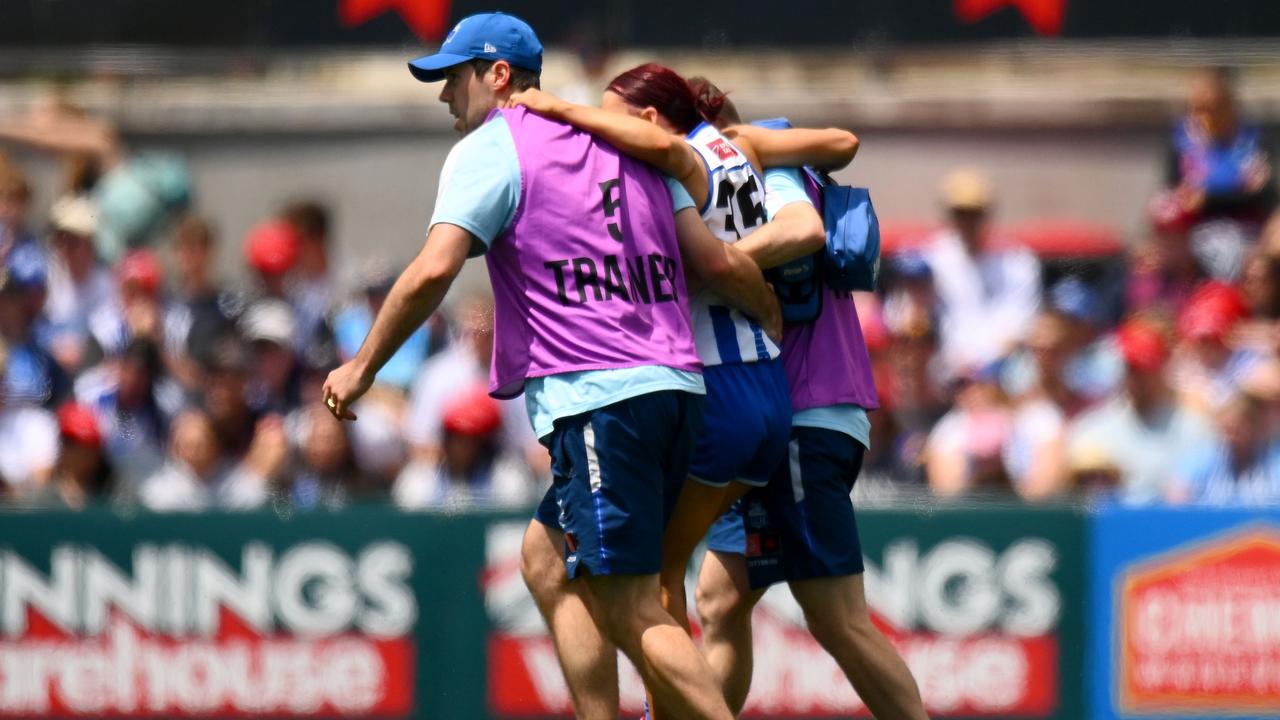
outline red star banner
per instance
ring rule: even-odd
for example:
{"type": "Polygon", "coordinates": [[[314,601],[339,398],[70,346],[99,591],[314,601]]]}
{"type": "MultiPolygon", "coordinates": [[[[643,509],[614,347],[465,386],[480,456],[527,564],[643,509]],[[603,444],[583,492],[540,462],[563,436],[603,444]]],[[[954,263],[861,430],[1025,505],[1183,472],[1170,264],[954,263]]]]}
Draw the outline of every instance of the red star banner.
{"type": "Polygon", "coordinates": [[[1043,36],[1056,36],[1061,34],[1064,19],[1067,0],[954,0],[954,12],[958,19],[967,24],[975,23],[1006,6],[1016,7],[1036,33],[1043,36]]]}
{"type": "Polygon", "coordinates": [[[340,0],[338,11],[340,21],[346,27],[356,27],[390,10],[396,12],[419,38],[425,41],[439,40],[446,32],[451,0],[340,0]]]}

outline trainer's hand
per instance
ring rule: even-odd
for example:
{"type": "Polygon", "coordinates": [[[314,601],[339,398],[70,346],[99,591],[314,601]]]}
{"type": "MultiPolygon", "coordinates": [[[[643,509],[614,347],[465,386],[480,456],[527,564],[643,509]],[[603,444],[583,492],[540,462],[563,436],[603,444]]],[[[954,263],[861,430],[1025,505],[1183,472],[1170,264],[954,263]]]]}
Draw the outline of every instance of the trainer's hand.
{"type": "Polygon", "coordinates": [[[521,91],[514,94],[505,102],[505,107],[509,109],[521,106],[536,114],[549,117],[556,117],[561,113],[566,103],[552,94],[535,88],[521,91]]]}
{"type": "Polygon", "coordinates": [[[356,420],[357,416],[350,410],[351,405],[367,392],[372,384],[373,376],[361,370],[354,361],[349,361],[331,372],[324,383],[322,396],[328,410],[339,420],[356,420]]]}

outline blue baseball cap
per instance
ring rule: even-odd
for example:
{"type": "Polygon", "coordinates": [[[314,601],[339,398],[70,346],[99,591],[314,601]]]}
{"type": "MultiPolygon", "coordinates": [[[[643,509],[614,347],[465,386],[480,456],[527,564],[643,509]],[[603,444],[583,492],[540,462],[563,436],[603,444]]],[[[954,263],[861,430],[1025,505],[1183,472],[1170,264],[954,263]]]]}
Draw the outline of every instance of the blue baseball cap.
{"type": "Polygon", "coordinates": [[[500,12],[471,15],[461,20],[452,30],[436,53],[420,57],[408,63],[411,74],[421,82],[436,82],[444,79],[444,69],[475,59],[495,61],[504,60],[513,66],[540,73],[542,68],[542,45],[531,27],[520,18],[500,12]]]}
{"type": "Polygon", "coordinates": [[[1055,284],[1050,291],[1050,305],[1053,309],[1081,322],[1092,323],[1096,316],[1098,310],[1094,292],[1081,280],[1075,277],[1067,277],[1055,284]]]}
{"type": "Polygon", "coordinates": [[[932,269],[923,255],[915,252],[906,252],[895,255],[890,262],[893,271],[903,279],[932,279],[932,269]]]}
{"type": "Polygon", "coordinates": [[[0,285],[7,289],[11,288],[15,290],[44,288],[47,284],[47,264],[43,253],[35,242],[26,242],[16,246],[11,250],[4,268],[3,279],[0,285]]]}

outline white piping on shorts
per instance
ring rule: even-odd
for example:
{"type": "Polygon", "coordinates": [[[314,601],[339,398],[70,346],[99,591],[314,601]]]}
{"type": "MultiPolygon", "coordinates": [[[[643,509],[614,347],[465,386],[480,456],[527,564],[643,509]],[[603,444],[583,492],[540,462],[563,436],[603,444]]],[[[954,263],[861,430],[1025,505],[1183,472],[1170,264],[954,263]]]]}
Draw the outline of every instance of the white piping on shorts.
{"type": "Polygon", "coordinates": [[[800,444],[798,439],[793,439],[789,443],[790,478],[794,500],[797,504],[803,502],[805,495],[801,475],[800,452],[800,444]]]}
{"type": "Polygon", "coordinates": [[[591,423],[587,422],[583,428],[583,436],[590,487],[593,493],[598,492],[601,488],[602,484],[599,461],[595,446],[595,434],[591,423]]]}

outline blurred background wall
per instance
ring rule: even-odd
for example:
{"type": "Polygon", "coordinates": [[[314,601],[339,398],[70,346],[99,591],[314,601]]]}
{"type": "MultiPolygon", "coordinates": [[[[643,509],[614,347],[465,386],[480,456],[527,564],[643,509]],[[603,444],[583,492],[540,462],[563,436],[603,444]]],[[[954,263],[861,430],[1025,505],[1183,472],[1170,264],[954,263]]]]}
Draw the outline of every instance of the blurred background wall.
{"type": "MultiPolygon", "coordinates": [[[[840,178],[870,186],[883,218],[931,222],[939,213],[936,182],[952,166],[975,165],[992,174],[1000,219],[1075,218],[1112,226],[1127,237],[1143,230],[1145,202],[1161,185],[1164,138],[1182,111],[1185,74],[1193,68],[1220,63],[1238,68],[1240,97],[1249,117],[1269,125],[1280,121],[1280,46],[1267,39],[1280,34],[1280,13],[1263,0],[1222,3],[1078,0],[769,1],[674,3],[523,1],[500,4],[533,23],[548,46],[544,87],[590,102],[613,73],[655,57],[687,74],[704,73],[727,89],[749,117],[788,115],[801,122],[852,128],[864,141],[860,157],[840,178]]],[[[3,0],[0,5],[0,117],[14,116],[53,91],[115,122],[132,150],[172,149],[188,158],[202,210],[219,221],[222,271],[237,272],[236,240],[254,223],[294,196],[316,196],[332,204],[338,257],[355,257],[372,242],[404,260],[420,243],[433,202],[440,161],[456,138],[434,88],[416,83],[404,70],[404,60],[430,49],[455,19],[492,6],[473,0],[233,0],[215,3],[132,0],[3,0]]],[[[25,153],[19,157],[35,180],[37,213],[53,199],[57,172],[52,157],[25,153]]]]}

